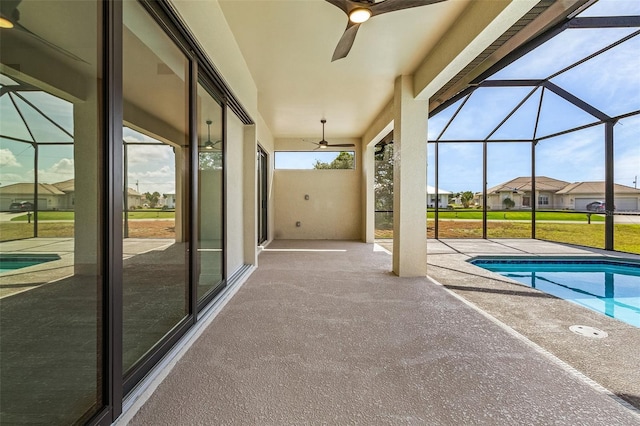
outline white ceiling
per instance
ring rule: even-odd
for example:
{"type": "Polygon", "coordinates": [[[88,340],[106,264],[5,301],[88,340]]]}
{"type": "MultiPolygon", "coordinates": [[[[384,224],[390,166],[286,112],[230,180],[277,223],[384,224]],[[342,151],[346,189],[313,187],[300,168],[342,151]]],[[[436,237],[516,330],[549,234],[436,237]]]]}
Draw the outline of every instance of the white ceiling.
{"type": "Polygon", "coordinates": [[[219,0],[223,12],[242,52],[258,89],[258,105],[261,115],[276,138],[297,137],[315,137],[321,134],[320,118],[326,118],[326,138],[361,137],[371,122],[392,97],[395,78],[399,75],[412,74],[424,57],[455,21],[471,0],[448,0],[444,2],[380,15],[361,25],[350,53],[346,58],[331,62],[332,54],[347,24],[347,17],[340,9],[324,0],[219,0]]]}

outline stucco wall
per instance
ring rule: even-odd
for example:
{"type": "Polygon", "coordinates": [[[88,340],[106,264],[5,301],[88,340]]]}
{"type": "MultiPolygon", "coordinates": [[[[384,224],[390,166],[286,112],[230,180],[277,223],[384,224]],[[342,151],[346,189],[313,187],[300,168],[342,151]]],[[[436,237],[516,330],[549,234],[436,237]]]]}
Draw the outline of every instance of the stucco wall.
{"type": "MultiPolygon", "coordinates": [[[[274,238],[279,239],[317,239],[362,240],[362,218],[361,211],[362,205],[361,188],[363,179],[360,171],[362,164],[359,139],[331,139],[329,143],[355,143],[356,168],[351,170],[275,170],[273,182],[274,216],[274,238]],[[301,226],[297,227],[295,222],[300,222],[301,226]],[[309,200],[305,200],[305,195],[309,195],[309,200]]],[[[275,150],[300,150],[301,143],[299,139],[275,139],[275,150]]]]}
{"type": "Polygon", "coordinates": [[[353,240],[361,238],[360,191],[360,174],[355,170],[276,170],[274,174],[275,214],[275,239],[326,239],[353,240]],[[301,226],[297,227],[295,222],[300,222],[301,226]],[[309,195],[309,200],[305,200],[305,195],[309,195]]]}
{"type": "Polygon", "coordinates": [[[226,207],[227,237],[227,274],[229,276],[244,264],[244,229],[243,225],[244,217],[243,192],[243,178],[244,128],[243,123],[232,113],[228,115],[227,124],[227,129],[226,198],[227,202],[226,207]]]}

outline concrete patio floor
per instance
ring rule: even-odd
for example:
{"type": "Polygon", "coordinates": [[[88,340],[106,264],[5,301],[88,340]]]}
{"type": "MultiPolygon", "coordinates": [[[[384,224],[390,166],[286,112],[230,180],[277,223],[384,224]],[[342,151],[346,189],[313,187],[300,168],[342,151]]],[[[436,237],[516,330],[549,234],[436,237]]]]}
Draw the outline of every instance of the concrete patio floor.
{"type": "MultiPolygon", "coordinates": [[[[308,424],[415,424],[453,425],[468,424],[512,425],[516,424],[619,425],[640,424],[638,412],[620,399],[504,324],[499,316],[461,298],[445,287],[465,287],[454,292],[486,295],[490,292],[471,291],[474,279],[498,298],[515,292],[513,287],[503,292],[490,286],[492,278],[463,273],[459,260],[467,256],[451,245],[430,248],[429,275],[434,274],[442,286],[426,278],[399,278],[390,273],[392,256],[371,244],[331,241],[274,241],[259,257],[260,265],[160,383],[156,383],[135,405],[120,423],[135,425],[251,424],[266,425],[308,424]],[[444,279],[459,273],[464,274],[451,282],[444,279]]],[[[537,332],[550,340],[574,338],[554,328],[544,327],[537,332]]],[[[525,307],[512,305],[526,318],[528,306],[550,297],[521,297],[527,301],[525,307]]],[[[535,241],[528,240],[526,245],[508,250],[543,250],[535,241]]],[[[591,350],[591,342],[577,341],[578,350],[591,350]]],[[[627,356],[634,360],[637,374],[638,352],[629,350],[627,356]]],[[[620,371],[618,377],[631,377],[634,372],[620,371]]],[[[591,314],[582,313],[580,321],[593,318],[591,314]]],[[[620,327],[607,330],[615,335],[620,327]]],[[[640,348],[629,341],[628,348],[640,348]]],[[[467,250],[477,247],[470,241],[467,250]]]]}
{"type": "Polygon", "coordinates": [[[636,407],[640,407],[640,329],[573,303],[550,296],[467,262],[469,258],[482,255],[536,256],[544,255],[561,256],[607,256],[622,257],[639,260],[640,256],[530,239],[464,240],[447,239],[443,240],[428,240],[428,275],[446,288],[458,295],[481,311],[491,316],[544,351],[551,353],[561,361],[636,407]],[[574,325],[590,326],[606,332],[608,337],[601,339],[585,337],[571,332],[569,328],[574,325]]]}

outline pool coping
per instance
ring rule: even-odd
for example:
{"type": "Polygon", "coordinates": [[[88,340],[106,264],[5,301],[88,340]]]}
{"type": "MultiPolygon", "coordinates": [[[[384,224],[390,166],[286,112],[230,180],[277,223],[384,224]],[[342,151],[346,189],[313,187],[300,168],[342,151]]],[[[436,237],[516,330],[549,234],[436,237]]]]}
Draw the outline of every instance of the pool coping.
{"type": "Polygon", "coordinates": [[[465,260],[472,265],[479,266],[476,261],[487,264],[506,264],[543,263],[572,264],[623,266],[627,266],[635,269],[640,267],[640,260],[622,257],[604,256],[559,256],[555,255],[543,256],[513,255],[493,255],[489,256],[479,255],[465,260]]]}

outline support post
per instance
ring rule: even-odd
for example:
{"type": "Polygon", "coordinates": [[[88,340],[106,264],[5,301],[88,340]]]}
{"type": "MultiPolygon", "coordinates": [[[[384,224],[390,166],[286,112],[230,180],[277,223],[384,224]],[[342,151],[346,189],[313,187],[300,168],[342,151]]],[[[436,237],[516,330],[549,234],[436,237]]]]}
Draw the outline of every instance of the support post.
{"type": "Polygon", "coordinates": [[[400,76],[396,78],[394,92],[394,236],[393,249],[393,272],[400,277],[410,277],[425,276],[427,259],[426,246],[426,169],[428,101],[416,100],[413,93],[413,78],[409,76],[400,76]]]}
{"type": "Polygon", "coordinates": [[[615,122],[611,121],[605,122],[605,250],[614,250],[614,164],[614,152],[613,137],[614,139],[613,129],[615,122]]]}

